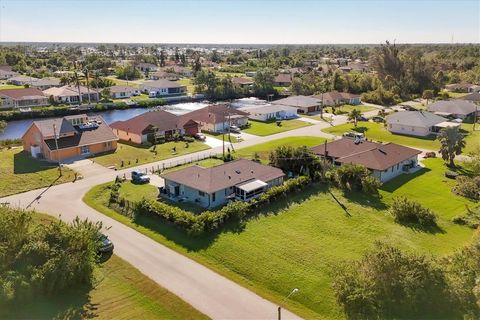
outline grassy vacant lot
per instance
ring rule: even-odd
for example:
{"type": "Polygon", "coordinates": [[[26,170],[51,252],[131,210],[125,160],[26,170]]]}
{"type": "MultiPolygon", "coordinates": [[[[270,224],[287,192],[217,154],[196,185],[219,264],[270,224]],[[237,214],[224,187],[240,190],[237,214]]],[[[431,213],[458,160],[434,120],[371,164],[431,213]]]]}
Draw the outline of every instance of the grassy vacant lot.
{"type": "MultiPolygon", "coordinates": [[[[352,123],[344,124],[324,129],[322,131],[336,135],[341,135],[345,132],[355,131],[364,133],[366,138],[384,142],[392,142],[408,146],[431,150],[438,150],[440,146],[439,141],[435,139],[435,136],[423,137],[416,137],[390,133],[382,124],[370,122],[359,122],[356,129],[352,123]]],[[[472,131],[473,124],[464,123],[461,128],[468,134],[466,138],[466,147],[463,153],[467,153],[474,150],[475,146],[480,146],[480,125],[478,126],[476,131],[472,131]]]]}
{"type": "Polygon", "coordinates": [[[60,178],[58,169],[56,164],[37,160],[31,157],[28,153],[23,151],[23,148],[14,148],[10,149],[0,149],[0,197],[23,192],[35,189],[49,186],[53,184],[58,184],[73,181],[75,172],[65,166],[62,170],[63,174],[60,178]]]}
{"type": "Polygon", "coordinates": [[[123,143],[118,143],[117,149],[114,153],[110,153],[93,157],[90,159],[106,167],[110,167],[113,166],[118,169],[122,168],[126,168],[138,165],[166,159],[199,151],[209,149],[208,145],[196,141],[188,143],[188,148],[186,143],[182,141],[177,142],[169,142],[150,147],[142,146],[135,146],[123,143]],[[174,147],[176,148],[176,152],[172,152],[174,147]]]}
{"type": "Polygon", "coordinates": [[[276,202],[249,219],[244,225],[232,223],[219,232],[205,237],[192,239],[181,232],[153,218],[141,217],[134,222],[105,207],[105,199],[97,186],[89,192],[84,199],[89,205],[158,241],[208,266],[267,298],[278,303],[284,304],[293,311],[306,318],[337,319],[345,317],[336,303],[331,286],[331,277],[337,265],[345,260],[358,258],[378,240],[390,242],[403,248],[418,252],[435,255],[446,255],[471,240],[472,230],[452,223],[450,218],[465,211],[465,206],[474,203],[449,192],[454,182],[443,177],[445,167],[440,159],[425,160],[426,168],[414,174],[405,175],[382,186],[380,199],[353,193],[345,194],[339,190],[316,184],[302,193],[289,195],[286,199],[276,202]],[[403,195],[420,202],[435,211],[439,217],[439,228],[435,230],[420,230],[395,223],[386,209],[393,196],[403,195]],[[300,292],[287,301],[282,298],[294,288],[299,288],[300,292]],[[345,206],[345,211],[339,203],[345,206]]]}
{"type": "Polygon", "coordinates": [[[208,158],[210,159],[206,159],[199,161],[190,163],[166,169],[161,173],[163,173],[175,171],[191,166],[196,165],[206,168],[213,167],[224,163],[224,161],[220,159],[212,158],[208,158]]]}
{"type": "Polygon", "coordinates": [[[256,152],[259,155],[262,162],[268,162],[269,157],[269,153],[274,149],[280,146],[289,146],[296,147],[306,145],[304,146],[310,147],[315,146],[321,144],[325,141],[325,138],[309,136],[300,136],[296,137],[291,137],[273,140],[268,142],[237,150],[234,156],[237,158],[244,158],[253,159],[256,152]]]}
{"type": "Polygon", "coordinates": [[[304,121],[298,120],[285,120],[281,121],[281,126],[278,126],[276,121],[263,122],[257,121],[249,120],[250,126],[249,128],[243,130],[244,132],[255,135],[262,136],[266,136],[299,128],[312,125],[304,121]]]}
{"type": "MultiPolygon", "coordinates": [[[[363,113],[364,112],[373,111],[371,110],[376,110],[377,108],[371,106],[365,105],[344,105],[336,107],[335,106],[336,113],[339,114],[343,113],[347,114],[351,112],[351,111],[355,109],[358,110],[363,113]]],[[[324,111],[328,113],[332,113],[332,107],[326,107],[325,106],[324,111]]]]}

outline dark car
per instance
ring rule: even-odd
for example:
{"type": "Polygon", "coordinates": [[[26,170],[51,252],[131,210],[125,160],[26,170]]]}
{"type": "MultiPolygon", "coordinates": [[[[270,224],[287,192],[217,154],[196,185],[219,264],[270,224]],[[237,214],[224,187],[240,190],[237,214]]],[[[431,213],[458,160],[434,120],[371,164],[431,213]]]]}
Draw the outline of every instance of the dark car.
{"type": "Polygon", "coordinates": [[[137,183],[148,183],[150,182],[150,178],[144,173],[138,170],[135,170],[131,172],[131,176],[132,182],[137,183]]]}
{"type": "Polygon", "coordinates": [[[113,243],[107,236],[103,234],[99,234],[99,241],[100,243],[99,248],[99,252],[102,253],[108,253],[113,251],[114,247],[113,243]]]}
{"type": "Polygon", "coordinates": [[[385,118],[384,118],[380,116],[376,116],[372,117],[372,119],[373,121],[378,123],[385,122],[385,118]]]}
{"type": "Polygon", "coordinates": [[[369,119],[364,116],[361,116],[357,117],[357,120],[360,121],[369,121],[367,120],[369,119]]]}

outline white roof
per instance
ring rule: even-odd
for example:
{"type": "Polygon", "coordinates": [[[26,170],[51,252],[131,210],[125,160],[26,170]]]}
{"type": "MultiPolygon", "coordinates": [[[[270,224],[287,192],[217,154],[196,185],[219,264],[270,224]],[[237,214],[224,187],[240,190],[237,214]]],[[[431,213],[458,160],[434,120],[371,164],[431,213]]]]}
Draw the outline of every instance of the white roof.
{"type": "Polygon", "coordinates": [[[458,127],[462,124],[460,123],[458,123],[445,121],[435,125],[435,127],[439,127],[443,128],[450,127],[458,127]]]}
{"type": "Polygon", "coordinates": [[[247,112],[251,114],[261,114],[272,113],[282,111],[290,111],[296,113],[298,109],[299,108],[289,106],[281,105],[265,105],[267,106],[258,107],[254,107],[240,108],[240,110],[247,112]]]}
{"type": "Polygon", "coordinates": [[[256,179],[256,180],[251,181],[243,184],[237,185],[237,189],[238,188],[245,191],[246,192],[250,192],[264,187],[268,185],[268,184],[260,180],[256,179]]]}

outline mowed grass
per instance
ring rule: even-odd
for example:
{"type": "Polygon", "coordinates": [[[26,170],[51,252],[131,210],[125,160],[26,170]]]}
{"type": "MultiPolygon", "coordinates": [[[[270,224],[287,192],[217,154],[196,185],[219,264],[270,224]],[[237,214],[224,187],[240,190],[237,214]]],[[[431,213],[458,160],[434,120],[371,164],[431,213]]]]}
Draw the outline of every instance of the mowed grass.
{"type": "Polygon", "coordinates": [[[74,177],[74,171],[66,167],[62,167],[62,176],[59,175],[58,166],[54,163],[37,160],[31,157],[28,153],[23,151],[23,148],[15,148],[9,149],[0,149],[0,197],[23,192],[48,186],[73,181],[74,177]]]}
{"type": "MultiPolygon", "coordinates": [[[[382,124],[371,122],[358,122],[357,128],[355,128],[353,123],[349,123],[335,126],[324,129],[322,131],[339,136],[346,132],[355,131],[364,133],[367,138],[370,139],[383,142],[391,142],[422,149],[438,151],[440,147],[440,143],[435,136],[421,137],[417,137],[390,133],[382,124]]],[[[477,125],[477,130],[473,131],[473,124],[463,123],[461,127],[465,136],[466,146],[462,153],[468,153],[480,146],[480,125],[477,125]]]]}
{"type": "Polygon", "coordinates": [[[300,128],[305,127],[311,125],[311,124],[304,121],[298,120],[282,120],[280,127],[276,121],[263,122],[251,120],[249,120],[250,126],[249,128],[242,130],[247,133],[259,136],[266,136],[278,133],[300,128]]]}
{"type": "Polygon", "coordinates": [[[260,158],[260,160],[264,163],[268,162],[270,152],[274,149],[280,146],[289,146],[294,147],[305,146],[310,147],[318,145],[323,143],[326,139],[321,137],[309,136],[299,136],[297,137],[290,137],[278,139],[237,150],[233,155],[237,158],[242,158],[253,159],[256,153],[260,158]]]}
{"type": "Polygon", "coordinates": [[[114,153],[109,153],[102,155],[92,157],[91,160],[105,167],[126,168],[142,164],[163,160],[195,152],[209,149],[210,147],[203,143],[197,141],[188,143],[181,141],[177,142],[169,142],[150,147],[140,146],[135,146],[123,143],[118,143],[118,147],[114,153]],[[176,148],[175,152],[172,148],[176,148]]]}
{"type": "Polygon", "coordinates": [[[190,238],[180,231],[154,218],[142,216],[134,222],[106,207],[107,198],[98,186],[88,192],[84,199],[89,205],[158,241],[202,263],[272,301],[282,304],[305,318],[340,319],[346,317],[337,304],[331,286],[333,272],[342,261],[360,258],[365,251],[371,249],[376,241],[385,241],[409,250],[429,255],[440,256],[448,254],[470,241],[473,234],[472,229],[453,224],[450,218],[465,211],[465,205],[474,206],[473,202],[455,195],[450,191],[455,181],[444,178],[446,168],[440,159],[425,160],[426,168],[414,174],[405,175],[384,185],[381,191],[382,198],[378,199],[355,193],[345,194],[339,190],[321,185],[314,185],[299,193],[290,195],[285,199],[277,201],[250,218],[244,225],[229,223],[221,232],[200,238],[190,238]],[[397,224],[387,210],[394,196],[406,196],[421,203],[436,212],[439,217],[439,230],[424,231],[397,224]],[[295,287],[301,291],[285,302],[284,297],[295,287]],[[346,207],[344,211],[339,203],[346,207]]]}
{"type": "Polygon", "coordinates": [[[25,87],[23,86],[19,86],[11,84],[0,84],[0,89],[20,89],[25,87]]]}
{"type": "MultiPolygon", "coordinates": [[[[351,112],[351,111],[355,109],[358,110],[363,113],[366,112],[374,110],[378,110],[380,109],[371,106],[365,105],[341,105],[343,106],[339,106],[335,107],[336,113],[339,114],[343,113],[347,114],[351,112]]],[[[328,113],[332,113],[332,106],[328,106],[324,108],[324,111],[328,113]]]]}

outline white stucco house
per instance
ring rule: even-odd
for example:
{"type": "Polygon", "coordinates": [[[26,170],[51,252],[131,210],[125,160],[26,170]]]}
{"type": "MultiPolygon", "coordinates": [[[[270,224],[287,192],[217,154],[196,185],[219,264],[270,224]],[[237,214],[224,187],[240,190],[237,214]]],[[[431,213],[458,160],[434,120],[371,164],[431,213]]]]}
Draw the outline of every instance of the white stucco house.
{"type": "Polygon", "coordinates": [[[386,118],[387,130],[393,133],[416,136],[427,136],[433,134],[437,134],[443,127],[459,126],[459,123],[449,122],[443,117],[430,112],[418,111],[401,111],[390,114],[386,118]]]}
{"type": "Polygon", "coordinates": [[[175,82],[170,81],[165,79],[160,79],[153,81],[147,81],[140,85],[140,91],[148,94],[152,97],[152,94],[157,97],[176,95],[182,95],[186,93],[187,89],[185,85],[181,85],[175,82]]]}
{"type": "Polygon", "coordinates": [[[110,96],[114,99],[120,99],[127,98],[138,95],[140,94],[140,90],[132,87],[130,86],[126,86],[116,85],[109,88],[110,90],[110,96]]]}
{"type": "Polygon", "coordinates": [[[283,120],[296,118],[298,117],[297,112],[297,108],[289,106],[279,105],[268,105],[260,107],[252,107],[254,108],[249,107],[239,109],[249,114],[249,119],[266,122],[266,121],[277,120],[283,120]]]}
{"type": "Polygon", "coordinates": [[[161,195],[175,201],[182,201],[194,203],[205,208],[212,208],[222,205],[231,200],[247,201],[256,198],[269,188],[283,183],[284,175],[283,171],[277,168],[260,164],[256,162],[244,159],[239,159],[217,166],[209,168],[205,168],[198,166],[193,166],[161,175],[165,182],[165,186],[162,191],[161,195]]]}

